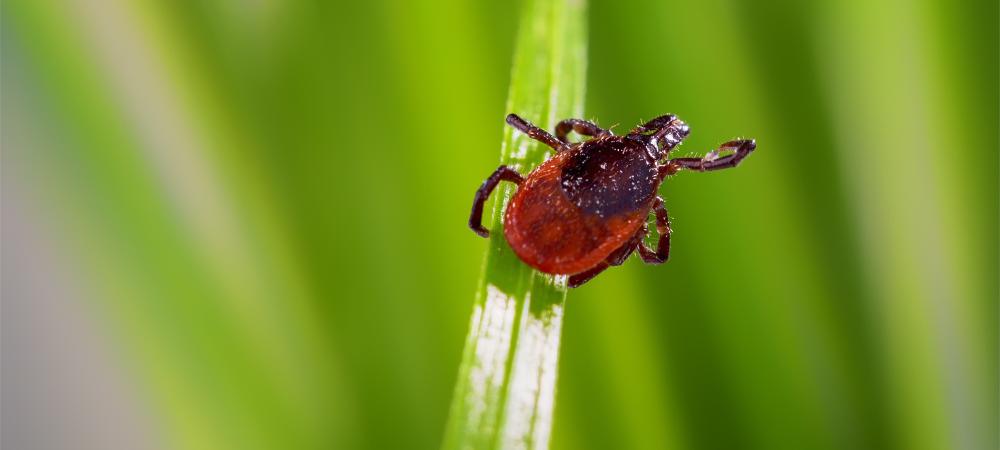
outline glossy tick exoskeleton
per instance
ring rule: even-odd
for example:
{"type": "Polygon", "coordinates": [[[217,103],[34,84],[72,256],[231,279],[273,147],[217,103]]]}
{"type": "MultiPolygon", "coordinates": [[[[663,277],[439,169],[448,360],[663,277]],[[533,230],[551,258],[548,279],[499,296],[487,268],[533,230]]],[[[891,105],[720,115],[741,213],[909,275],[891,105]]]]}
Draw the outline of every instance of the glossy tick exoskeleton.
{"type": "Polygon", "coordinates": [[[552,148],[557,153],[537,167],[526,178],[507,166],[500,166],[476,192],[469,222],[470,229],[487,238],[490,232],[481,225],[483,204],[501,180],[513,182],[519,186],[509,202],[503,220],[505,238],[521,260],[540,271],[551,274],[569,275],[568,286],[577,287],[612,265],[620,265],[636,250],[647,264],[661,264],[669,258],[671,224],[663,200],[657,194],[659,186],[666,177],[682,169],[708,171],[734,167],[756,148],[753,139],[737,139],[725,143],[701,158],[667,158],[668,154],[690,133],[688,126],[672,114],[660,116],[619,137],[591,122],[578,119],[566,119],[557,124],[554,136],[511,113],[506,120],[509,125],[552,148]],[[643,241],[648,232],[646,222],[650,211],[655,211],[659,239],[655,249],[648,248],[643,241]],[[570,130],[592,139],[572,144],[566,137],[570,130]]]}

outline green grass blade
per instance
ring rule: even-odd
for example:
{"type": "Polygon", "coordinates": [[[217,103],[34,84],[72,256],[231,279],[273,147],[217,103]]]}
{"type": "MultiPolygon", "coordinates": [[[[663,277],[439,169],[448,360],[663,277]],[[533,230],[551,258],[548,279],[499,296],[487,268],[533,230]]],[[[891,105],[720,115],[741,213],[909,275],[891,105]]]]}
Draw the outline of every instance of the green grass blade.
{"type": "MultiPolygon", "coordinates": [[[[499,231],[501,212],[515,189],[506,183],[497,192],[489,227],[493,230],[478,292],[443,445],[444,449],[524,448],[529,449],[547,449],[551,432],[562,317],[566,294],[565,277],[549,277],[533,271],[515,256],[499,231]]],[[[581,0],[534,0],[525,3],[515,52],[507,110],[549,129],[561,118],[581,116],[583,107],[586,64],[585,2],[581,0]]],[[[549,149],[505,126],[500,161],[525,174],[550,155],[549,149]]]]}

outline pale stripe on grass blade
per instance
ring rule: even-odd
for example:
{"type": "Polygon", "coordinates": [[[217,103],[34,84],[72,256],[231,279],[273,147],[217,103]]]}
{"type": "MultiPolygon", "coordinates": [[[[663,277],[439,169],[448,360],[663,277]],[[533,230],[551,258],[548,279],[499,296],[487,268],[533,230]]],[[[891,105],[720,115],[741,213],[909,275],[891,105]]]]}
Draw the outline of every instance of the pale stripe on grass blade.
{"type": "MultiPolygon", "coordinates": [[[[538,273],[522,263],[510,250],[499,228],[501,213],[514,188],[505,182],[494,194],[496,200],[487,226],[494,231],[491,236],[443,445],[443,449],[474,449],[507,448],[546,449],[551,433],[562,317],[566,294],[565,277],[552,278],[538,273]]],[[[561,118],[582,116],[586,65],[585,1],[581,0],[530,0],[525,3],[516,46],[507,110],[549,129],[561,118]]],[[[525,174],[550,155],[549,149],[505,126],[501,150],[501,162],[525,174]]],[[[493,168],[484,168],[484,175],[493,168]]]]}

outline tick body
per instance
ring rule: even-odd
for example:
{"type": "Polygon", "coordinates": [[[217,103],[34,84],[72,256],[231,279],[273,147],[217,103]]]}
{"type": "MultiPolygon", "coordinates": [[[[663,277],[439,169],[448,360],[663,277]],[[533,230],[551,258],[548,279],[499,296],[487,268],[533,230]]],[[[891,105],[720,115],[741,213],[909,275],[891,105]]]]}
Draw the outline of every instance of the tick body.
{"type": "Polygon", "coordinates": [[[669,154],[689,133],[688,126],[672,114],[658,117],[632,130],[626,135],[618,136],[590,122],[578,119],[567,119],[557,124],[554,136],[511,113],[506,123],[554,149],[556,154],[537,167],[525,178],[507,166],[501,166],[484,182],[475,195],[468,226],[485,238],[490,234],[481,224],[483,204],[500,180],[512,182],[519,186],[504,212],[504,235],[513,250],[525,263],[545,273],[569,276],[568,285],[576,288],[612,265],[620,265],[635,251],[646,263],[659,264],[668,260],[670,244],[669,218],[662,199],[657,194],[659,186],[666,177],[682,170],[711,171],[735,166],[755,149],[755,141],[743,139],[726,142],[702,158],[666,158],[669,154]],[[655,212],[658,241],[655,249],[645,246],[644,239],[648,232],[646,220],[650,212],[655,212]],[[572,144],[566,137],[570,130],[591,139],[572,144]]]}

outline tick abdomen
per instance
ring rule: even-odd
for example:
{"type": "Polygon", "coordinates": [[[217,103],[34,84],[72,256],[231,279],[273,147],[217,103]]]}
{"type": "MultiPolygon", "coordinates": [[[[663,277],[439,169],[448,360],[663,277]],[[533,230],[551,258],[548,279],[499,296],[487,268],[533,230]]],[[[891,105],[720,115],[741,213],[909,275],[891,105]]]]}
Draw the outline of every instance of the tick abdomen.
{"type": "Polygon", "coordinates": [[[656,188],[655,165],[650,169],[642,155],[623,154],[615,145],[597,149],[578,148],[558,154],[538,167],[522,184],[511,200],[504,218],[504,233],[518,257],[544,272],[558,274],[573,274],[586,270],[602,260],[634,235],[644,221],[656,188]],[[613,179],[622,174],[625,180],[634,179],[625,183],[617,182],[613,179]],[[649,178],[648,171],[653,169],[652,184],[640,178],[649,178]],[[587,150],[596,150],[585,156],[580,156],[587,150]]]}

